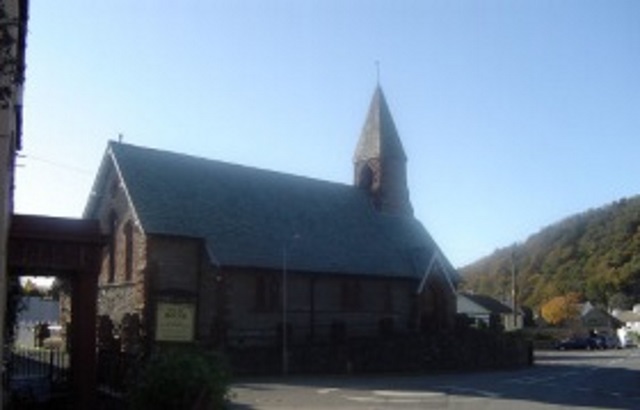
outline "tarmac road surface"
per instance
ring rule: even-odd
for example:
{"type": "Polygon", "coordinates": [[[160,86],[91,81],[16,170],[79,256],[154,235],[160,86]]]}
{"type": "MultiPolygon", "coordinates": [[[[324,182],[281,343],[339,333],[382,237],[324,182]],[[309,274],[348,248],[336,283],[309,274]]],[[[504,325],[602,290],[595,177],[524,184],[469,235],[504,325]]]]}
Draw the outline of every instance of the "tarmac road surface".
{"type": "Polygon", "coordinates": [[[579,409],[640,409],[640,349],[588,351],[546,351],[536,352],[536,363],[533,367],[511,371],[417,375],[398,375],[272,378],[268,380],[246,380],[235,383],[232,387],[233,398],[229,409],[398,409],[402,410],[431,409],[482,410],[487,409],[506,410],[579,409]]]}

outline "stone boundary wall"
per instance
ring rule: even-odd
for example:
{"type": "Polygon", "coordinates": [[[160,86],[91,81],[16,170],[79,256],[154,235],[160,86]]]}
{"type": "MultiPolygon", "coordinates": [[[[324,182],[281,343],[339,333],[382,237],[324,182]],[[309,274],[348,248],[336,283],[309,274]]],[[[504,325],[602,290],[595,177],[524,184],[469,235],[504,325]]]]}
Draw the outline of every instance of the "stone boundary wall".
{"type": "MultiPolygon", "coordinates": [[[[289,347],[289,374],[358,374],[392,372],[469,371],[525,367],[533,364],[533,345],[521,336],[473,329],[468,329],[463,332],[438,336],[416,335],[399,335],[376,338],[349,339],[343,343],[298,345],[289,347]]],[[[282,346],[240,348],[228,349],[227,353],[234,375],[273,375],[282,373],[282,346]]]]}

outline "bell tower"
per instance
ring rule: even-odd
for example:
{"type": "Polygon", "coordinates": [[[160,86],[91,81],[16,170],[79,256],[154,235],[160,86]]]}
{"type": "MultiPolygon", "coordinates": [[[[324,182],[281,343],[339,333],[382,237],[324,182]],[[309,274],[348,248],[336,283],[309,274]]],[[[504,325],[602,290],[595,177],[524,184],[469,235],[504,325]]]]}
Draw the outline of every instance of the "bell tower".
{"type": "Polygon", "coordinates": [[[368,193],[376,210],[389,214],[410,216],[414,214],[409,198],[406,167],[407,158],[405,153],[381,87],[377,85],[371,101],[367,117],[362,130],[353,159],[354,163],[354,185],[368,193]]]}

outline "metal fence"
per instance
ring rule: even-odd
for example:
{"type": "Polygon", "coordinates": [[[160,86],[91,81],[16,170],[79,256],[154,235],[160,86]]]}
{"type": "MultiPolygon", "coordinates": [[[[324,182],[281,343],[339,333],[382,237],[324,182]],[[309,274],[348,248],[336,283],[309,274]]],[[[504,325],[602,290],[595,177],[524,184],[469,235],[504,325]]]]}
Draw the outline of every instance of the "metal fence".
{"type": "Polygon", "coordinates": [[[11,351],[5,366],[3,381],[12,402],[17,403],[44,403],[69,394],[69,369],[70,361],[67,351],[43,349],[20,349],[16,348],[11,351]]]}
{"type": "Polygon", "coordinates": [[[123,352],[115,351],[99,350],[98,355],[97,367],[98,375],[97,373],[99,387],[102,392],[117,393],[125,392],[129,383],[136,378],[137,373],[140,369],[141,361],[140,356],[123,352]]]}

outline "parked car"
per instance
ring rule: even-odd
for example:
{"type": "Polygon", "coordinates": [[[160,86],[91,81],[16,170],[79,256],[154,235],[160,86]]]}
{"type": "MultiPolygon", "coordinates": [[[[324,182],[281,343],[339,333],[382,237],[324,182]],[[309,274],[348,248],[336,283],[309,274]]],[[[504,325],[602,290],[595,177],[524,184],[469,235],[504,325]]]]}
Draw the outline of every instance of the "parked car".
{"type": "Polygon", "coordinates": [[[637,346],[636,342],[634,338],[630,336],[626,336],[622,344],[622,347],[629,348],[635,347],[637,346]]]}
{"type": "Polygon", "coordinates": [[[562,340],[556,343],[555,348],[559,350],[591,350],[599,348],[597,338],[587,337],[582,337],[575,336],[562,340]]]}
{"type": "Polygon", "coordinates": [[[555,346],[557,350],[580,350],[587,349],[588,347],[587,339],[580,337],[570,337],[557,342],[555,346]]]}
{"type": "Polygon", "coordinates": [[[631,331],[625,328],[622,328],[617,330],[617,335],[623,348],[636,347],[637,345],[637,333],[631,331]]]}
{"type": "Polygon", "coordinates": [[[617,336],[605,335],[600,335],[602,336],[598,336],[598,344],[600,348],[605,349],[618,349],[622,348],[622,344],[617,336]]]}

